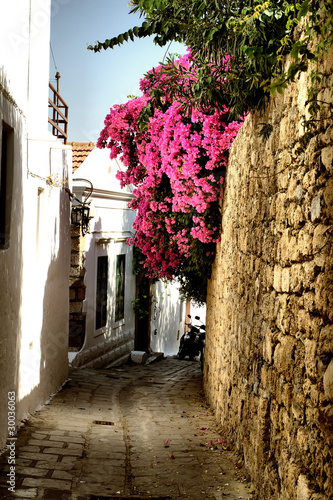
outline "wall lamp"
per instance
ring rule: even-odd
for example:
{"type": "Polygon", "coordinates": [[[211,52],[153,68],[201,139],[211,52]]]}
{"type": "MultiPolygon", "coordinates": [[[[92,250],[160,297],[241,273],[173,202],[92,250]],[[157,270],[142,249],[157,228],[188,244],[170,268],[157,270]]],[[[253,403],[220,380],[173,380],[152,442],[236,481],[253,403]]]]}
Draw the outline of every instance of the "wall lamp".
{"type": "Polygon", "coordinates": [[[90,219],[94,218],[93,210],[90,206],[91,201],[88,202],[93,190],[93,185],[89,180],[80,178],[73,178],[73,193],[67,190],[71,199],[72,203],[71,214],[71,224],[76,227],[80,227],[82,235],[83,237],[89,230],[89,225],[90,219]]]}

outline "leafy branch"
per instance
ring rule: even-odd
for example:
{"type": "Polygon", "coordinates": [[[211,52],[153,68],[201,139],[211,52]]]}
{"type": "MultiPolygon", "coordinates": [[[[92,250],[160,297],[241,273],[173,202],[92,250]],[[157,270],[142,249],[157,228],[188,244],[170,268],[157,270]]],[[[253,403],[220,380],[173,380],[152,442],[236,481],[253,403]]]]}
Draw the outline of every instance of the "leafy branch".
{"type": "MultiPolygon", "coordinates": [[[[184,89],[183,105],[186,112],[195,106],[206,110],[211,106],[221,107],[228,106],[232,116],[236,117],[250,111],[260,109],[268,97],[276,92],[282,93],[287,86],[302,72],[307,71],[310,63],[317,66],[333,44],[333,5],[331,0],[305,0],[299,3],[292,0],[231,0],[223,1],[214,0],[131,0],[132,12],[139,13],[144,19],[143,23],[117,36],[87,47],[95,52],[121,45],[127,41],[154,35],[155,44],[163,46],[173,40],[183,43],[190,48],[201,68],[198,78],[184,89]],[[226,73],[221,62],[225,54],[230,55],[230,67],[226,73]],[[291,62],[285,71],[283,67],[286,54],[290,54],[291,62]],[[298,27],[303,26],[301,39],[297,33],[298,27]],[[220,81],[224,82],[222,91],[220,81]]],[[[308,97],[310,113],[312,120],[320,108],[318,97],[323,76],[316,66],[310,73],[311,86],[308,97]]],[[[166,64],[165,68],[170,86],[170,92],[178,90],[174,88],[177,68],[170,69],[170,65],[166,64]]],[[[164,107],[156,91],[154,106],[164,107]]],[[[146,110],[147,118],[152,110],[146,110]]]]}

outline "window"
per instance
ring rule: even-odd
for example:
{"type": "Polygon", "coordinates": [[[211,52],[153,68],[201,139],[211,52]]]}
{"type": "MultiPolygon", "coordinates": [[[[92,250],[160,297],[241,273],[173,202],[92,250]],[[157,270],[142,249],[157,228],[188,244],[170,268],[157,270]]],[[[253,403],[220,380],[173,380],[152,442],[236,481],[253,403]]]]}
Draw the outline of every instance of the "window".
{"type": "Polygon", "coordinates": [[[119,321],[124,318],[125,291],[125,254],[121,254],[116,257],[116,287],[115,310],[115,321],[119,321]]]}
{"type": "Polygon", "coordinates": [[[13,171],[14,143],[14,133],[13,129],[3,122],[2,127],[1,156],[0,187],[0,248],[5,249],[9,247],[10,233],[11,205],[12,197],[13,171]]]}
{"type": "Polygon", "coordinates": [[[108,256],[100,256],[97,260],[97,280],[96,303],[96,330],[106,326],[107,316],[107,295],[108,289],[108,256]]]}

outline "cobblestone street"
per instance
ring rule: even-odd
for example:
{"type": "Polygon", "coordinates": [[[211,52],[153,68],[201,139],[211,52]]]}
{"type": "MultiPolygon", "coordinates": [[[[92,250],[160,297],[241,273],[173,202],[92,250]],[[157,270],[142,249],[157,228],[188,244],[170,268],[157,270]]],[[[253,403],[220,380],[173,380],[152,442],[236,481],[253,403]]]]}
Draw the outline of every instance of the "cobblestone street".
{"type": "Polygon", "coordinates": [[[125,365],[115,368],[100,370],[71,370],[68,381],[60,392],[42,409],[33,415],[19,431],[15,447],[15,494],[8,491],[8,452],[1,456],[0,497],[48,500],[103,500],[139,498],[144,499],[176,499],[180,498],[228,500],[249,499],[253,497],[246,482],[245,473],[236,459],[233,450],[220,434],[202,393],[202,376],[199,363],[169,358],[147,365],[125,365]]]}

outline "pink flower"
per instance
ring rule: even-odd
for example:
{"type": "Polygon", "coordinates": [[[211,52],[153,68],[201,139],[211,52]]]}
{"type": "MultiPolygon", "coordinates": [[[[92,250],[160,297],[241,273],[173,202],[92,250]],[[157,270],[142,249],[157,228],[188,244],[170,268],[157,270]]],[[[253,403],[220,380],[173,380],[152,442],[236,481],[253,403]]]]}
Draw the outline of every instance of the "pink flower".
{"type": "MultiPolygon", "coordinates": [[[[127,169],[116,174],[121,186],[133,185],[135,198],[128,206],[137,212],[133,227],[136,231],[135,237],[127,240],[128,244],[136,244],[145,256],[144,265],[150,277],[170,279],[183,273],[190,259],[192,263],[200,260],[198,252],[207,259],[214,257],[214,246],[219,240],[219,213],[218,202],[223,179],[219,172],[228,160],[228,151],[242,124],[242,119],[236,122],[228,122],[228,110],[225,106],[221,111],[211,109],[206,113],[194,107],[188,118],[180,106],[183,99],[179,92],[171,96],[167,76],[160,65],[140,81],[141,97],[129,100],[126,104],[113,106],[105,119],[104,126],[97,143],[98,147],[109,147],[111,158],[119,157],[127,169]],[[156,108],[145,130],[141,130],[138,125],[139,114],[151,97],[151,90],[158,88],[164,92],[165,111],[156,108]]],[[[178,86],[186,87],[197,81],[198,68],[194,55],[190,51],[174,62],[175,68],[182,68],[178,86]]],[[[225,57],[218,62],[228,70],[230,59],[225,57]]],[[[212,77],[216,73],[212,65],[212,77]]],[[[222,90],[224,82],[219,82],[222,90]]]]}

